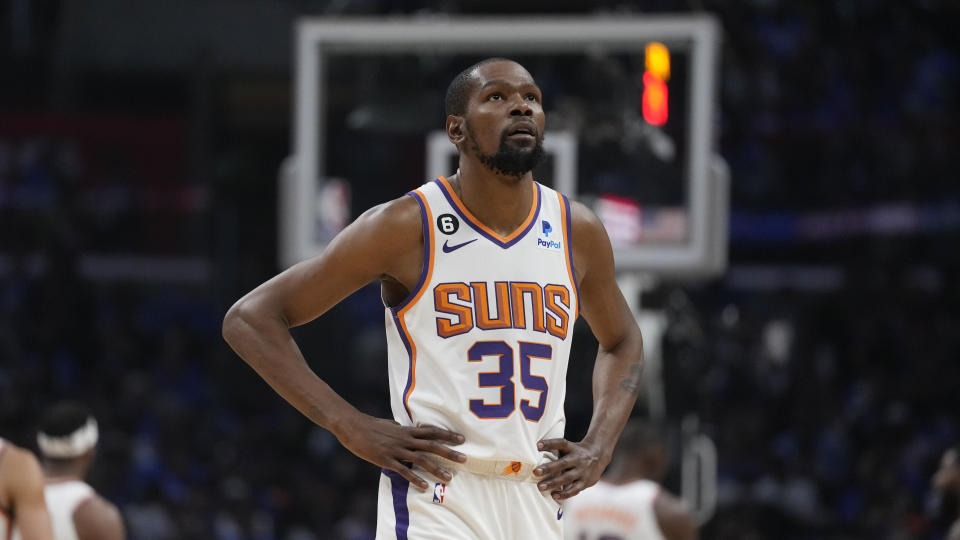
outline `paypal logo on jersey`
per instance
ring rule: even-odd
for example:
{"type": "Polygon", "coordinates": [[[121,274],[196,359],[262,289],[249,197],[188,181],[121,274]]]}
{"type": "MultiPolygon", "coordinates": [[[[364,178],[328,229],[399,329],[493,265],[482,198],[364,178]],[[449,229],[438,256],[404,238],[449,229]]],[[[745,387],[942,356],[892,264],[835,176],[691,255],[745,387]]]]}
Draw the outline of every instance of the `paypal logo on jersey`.
{"type": "Polygon", "coordinates": [[[558,242],[553,240],[546,240],[542,238],[537,238],[537,245],[545,249],[556,250],[560,250],[562,245],[558,242]]]}
{"type": "Polygon", "coordinates": [[[562,246],[560,242],[549,238],[550,234],[553,230],[553,228],[547,220],[542,220],[542,233],[537,239],[537,246],[547,250],[558,251],[562,249],[562,246]]]}

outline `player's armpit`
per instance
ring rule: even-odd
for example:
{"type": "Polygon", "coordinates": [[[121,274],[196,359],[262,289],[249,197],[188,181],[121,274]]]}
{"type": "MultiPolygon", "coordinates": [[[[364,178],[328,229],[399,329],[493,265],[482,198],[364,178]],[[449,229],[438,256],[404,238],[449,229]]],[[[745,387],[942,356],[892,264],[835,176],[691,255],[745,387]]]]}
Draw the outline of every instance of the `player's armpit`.
{"type": "Polygon", "coordinates": [[[698,534],[696,526],[686,506],[682,501],[667,493],[661,491],[654,501],[654,510],[659,527],[667,540],[697,540],[698,534]]]}
{"type": "Polygon", "coordinates": [[[94,496],[81,504],[74,513],[74,522],[79,540],[123,540],[125,536],[125,529],[120,512],[113,504],[98,496],[94,496]]]}
{"type": "Polygon", "coordinates": [[[46,506],[43,489],[44,483],[42,471],[35,457],[28,451],[17,448],[10,448],[4,464],[6,470],[4,475],[8,482],[8,491],[12,501],[11,505],[21,533],[22,540],[53,540],[53,532],[50,517],[46,506]]]}

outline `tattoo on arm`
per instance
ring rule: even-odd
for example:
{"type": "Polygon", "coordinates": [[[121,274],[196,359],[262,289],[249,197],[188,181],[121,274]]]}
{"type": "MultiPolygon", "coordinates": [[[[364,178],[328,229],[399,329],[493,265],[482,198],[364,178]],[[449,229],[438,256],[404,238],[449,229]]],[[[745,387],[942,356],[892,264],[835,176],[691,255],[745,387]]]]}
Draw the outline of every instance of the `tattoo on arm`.
{"type": "Polygon", "coordinates": [[[636,363],[631,365],[629,375],[620,382],[620,387],[625,391],[634,395],[639,395],[641,388],[641,383],[643,368],[642,364],[636,363]]]}

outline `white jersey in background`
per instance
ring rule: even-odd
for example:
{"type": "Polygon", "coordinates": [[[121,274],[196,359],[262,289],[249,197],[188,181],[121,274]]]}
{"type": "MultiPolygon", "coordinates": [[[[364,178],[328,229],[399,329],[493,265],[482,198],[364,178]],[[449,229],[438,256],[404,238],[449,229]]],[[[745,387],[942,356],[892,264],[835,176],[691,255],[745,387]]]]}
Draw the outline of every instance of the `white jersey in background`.
{"type": "MultiPolygon", "coordinates": [[[[54,540],[79,540],[73,518],[75,511],[85,502],[95,496],[95,492],[92,487],[80,480],[72,480],[48,479],[44,488],[44,492],[46,503],[52,522],[54,534],[54,540]]],[[[18,530],[13,536],[13,540],[20,540],[20,535],[18,530]]]]}
{"type": "Polygon", "coordinates": [[[570,499],[564,504],[564,540],[597,540],[611,538],[619,540],[665,540],[656,519],[654,503],[661,490],[660,485],[648,480],[637,480],[626,484],[618,485],[601,481],[570,499]]]}
{"type": "Polygon", "coordinates": [[[379,518],[377,538],[444,538],[545,538],[561,536],[560,505],[537,489],[532,469],[551,458],[537,449],[538,440],[563,437],[566,376],[573,327],[579,311],[570,244],[570,204],[560,193],[534,182],[531,208],[524,222],[507,237],[488,229],[468,211],[443,176],[410,193],[419,203],[424,237],[424,255],[420,283],[401,304],[386,310],[390,394],[394,420],[408,427],[427,423],[463,434],[466,442],[454,448],[468,457],[466,464],[442,463],[442,467],[459,474],[449,484],[437,483],[432,493],[423,494],[408,488],[402,476],[387,470],[381,480],[381,509],[391,509],[379,518]],[[507,524],[473,521],[479,509],[504,508],[498,515],[517,515],[507,524]]]}

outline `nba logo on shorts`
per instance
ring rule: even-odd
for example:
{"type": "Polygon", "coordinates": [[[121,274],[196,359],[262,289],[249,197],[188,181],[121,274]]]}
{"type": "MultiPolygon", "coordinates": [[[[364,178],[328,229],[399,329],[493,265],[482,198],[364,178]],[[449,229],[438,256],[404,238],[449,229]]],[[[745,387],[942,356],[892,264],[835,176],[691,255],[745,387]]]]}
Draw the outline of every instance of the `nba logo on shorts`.
{"type": "Polygon", "coordinates": [[[441,483],[436,483],[435,486],[433,496],[433,502],[441,505],[444,501],[444,497],[446,488],[445,484],[441,483]]]}

